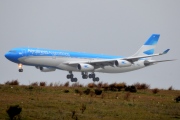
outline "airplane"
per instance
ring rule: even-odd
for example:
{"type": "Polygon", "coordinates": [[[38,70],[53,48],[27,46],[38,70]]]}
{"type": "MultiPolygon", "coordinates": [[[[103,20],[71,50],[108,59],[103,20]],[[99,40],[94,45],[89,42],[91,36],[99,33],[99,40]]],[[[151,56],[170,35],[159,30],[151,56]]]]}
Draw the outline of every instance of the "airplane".
{"type": "Polygon", "coordinates": [[[43,72],[46,72],[55,71],[56,69],[68,71],[67,79],[70,79],[72,83],[73,82],[77,82],[77,78],[74,77],[73,72],[81,72],[82,76],[83,79],[92,78],[93,81],[99,81],[99,77],[96,77],[95,72],[110,73],[120,73],[127,72],[140,69],[152,65],[159,63],[160,62],[173,61],[175,60],[152,60],[152,57],[166,54],[171,49],[168,49],[161,53],[154,54],[155,48],[158,42],[160,35],[161,34],[152,34],[150,37],[140,48],[134,55],[127,57],[117,56],[107,55],[97,54],[85,53],[68,51],[60,50],[54,50],[38,48],[34,48],[24,47],[11,49],[10,51],[5,54],[5,57],[9,60],[13,62],[18,64],[19,72],[23,72],[23,65],[34,66],[38,69],[43,72]]]}

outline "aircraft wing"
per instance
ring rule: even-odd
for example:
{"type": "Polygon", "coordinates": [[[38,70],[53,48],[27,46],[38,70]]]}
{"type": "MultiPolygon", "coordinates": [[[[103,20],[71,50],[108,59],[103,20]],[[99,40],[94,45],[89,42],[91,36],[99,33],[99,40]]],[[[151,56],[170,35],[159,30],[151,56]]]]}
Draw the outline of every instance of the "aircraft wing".
{"type": "MultiPolygon", "coordinates": [[[[150,55],[140,56],[136,56],[124,58],[121,58],[117,59],[119,58],[115,59],[102,59],[96,60],[98,59],[94,60],[79,61],[70,61],[64,62],[64,64],[73,65],[84,63],[85,64],[99,65],[103,65],[103,66],[107,65],[111,65],[113,66],[115,61],[118,60],[126,60],[133,63],[133,62],[137,61],[142,58],[146,58],[151,57],[163,55],[167,53],[169,53],[167,52],[171,49],[168,49],[164,51],[165,52],[150,55]]],[[[163,61],[155,61],[158,62],[172,61],[174,60],[165,60],[163,61]]]]}

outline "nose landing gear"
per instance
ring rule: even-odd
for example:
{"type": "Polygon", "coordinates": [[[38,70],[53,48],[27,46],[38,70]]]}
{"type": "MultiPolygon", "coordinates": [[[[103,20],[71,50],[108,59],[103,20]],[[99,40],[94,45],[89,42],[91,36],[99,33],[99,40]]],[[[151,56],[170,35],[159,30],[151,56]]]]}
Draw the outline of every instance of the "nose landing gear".
{"type": "Polygon", "coordinates": [[[19,72],[23,72],[22,65],[23,64],[18,64],[19,72]]]}

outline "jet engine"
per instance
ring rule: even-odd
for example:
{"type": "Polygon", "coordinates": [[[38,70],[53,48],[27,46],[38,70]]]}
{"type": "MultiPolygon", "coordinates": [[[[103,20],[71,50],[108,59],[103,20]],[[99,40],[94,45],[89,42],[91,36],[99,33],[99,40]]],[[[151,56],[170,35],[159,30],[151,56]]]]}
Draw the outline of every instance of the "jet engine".
{"type": "Polygon", "coordinates": [[[147,66],[155,64],[154,61],[155,60],[145,60],[144,62],[144,66],[147,66]]]}
{"type": "Polygon", "coordinates": [[[81,71],[90,71],[94,70],[94,66],[93,66],[89,64],[78,64],[77,69],[81,71]]]}
{"type": "Polygon", "coordinates": [[[119,67],[128,67],[132,65],[132,63],[126,60],[116,60],[115,63],[116,66],[119,67]]]}
{"type": "Polygon", "coordinates": [[[55,69],[57,68],[45,67],[36,67],[36,68],[41,70],[41,72],[49,72],[57,70],[55,69]]]}

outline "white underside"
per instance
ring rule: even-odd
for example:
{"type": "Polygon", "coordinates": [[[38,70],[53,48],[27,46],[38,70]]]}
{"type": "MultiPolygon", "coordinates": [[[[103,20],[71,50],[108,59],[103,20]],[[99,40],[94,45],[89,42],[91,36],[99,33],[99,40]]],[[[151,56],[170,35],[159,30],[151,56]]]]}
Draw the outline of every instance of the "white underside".
{"type": "MultiPolygon", "coordinates": [[[[52,67],[63,70],[70,71],[82,72],[77,69],[77,65],[69,65],[65,64],[68,60],[68,62],[75,61],[80,61],[93,60],[91,59],[74,58],[68,57],[59,57],[51,56],[53,57],[45,56],[28,56],[30,57],[25,57],[19,58],[19,62],[20,60],[24,65],[39,66],[48,67],[52,67]]],[[[145,67],[144,65],[144,61],[140,60],[135,62],[133,62],[135,63],[128,67],[122,67],[110,66],[106,66],[99,68],[93,70],[88,72],[94,72],[111,73],[119,73],[131,71],[143,68],[145,67]]]]}

